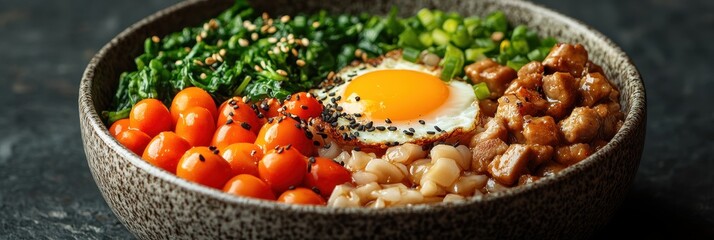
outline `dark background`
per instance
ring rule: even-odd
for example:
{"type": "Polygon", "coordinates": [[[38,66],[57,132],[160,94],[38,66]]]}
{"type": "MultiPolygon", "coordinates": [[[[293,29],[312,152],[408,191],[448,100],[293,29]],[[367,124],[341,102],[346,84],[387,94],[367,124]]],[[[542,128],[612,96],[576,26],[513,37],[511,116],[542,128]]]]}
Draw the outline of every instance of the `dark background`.
{"type": "MultiPolygon", "coordinates": [[[[85,66],[99,48],[122,30],[147,15],[172,4],[177,0],[135,0],[113,1],[81,0],[44,1],[24,0],[0,0],[0,137],[0,239],[37,238],[64,239],[133,238],[115,217],[100,195],[86,164],[79,129],[77,105],[78,84],[85,66]]],[[[711,98],[714,87],[711,71],[714,66],[714,1],[641,0],[637,1],[606,0],[602,1],[537,0],[538,3],[585,22],[607,35],[630,55],[642,73],[648,93],[648,120],[646,144],[640,168],[633,186],[623,205],[606,228],[595,237],[608,239],[622,236],[620,232],[640,238],[714,238],[714,126],[714,109],[711,98]]]]}

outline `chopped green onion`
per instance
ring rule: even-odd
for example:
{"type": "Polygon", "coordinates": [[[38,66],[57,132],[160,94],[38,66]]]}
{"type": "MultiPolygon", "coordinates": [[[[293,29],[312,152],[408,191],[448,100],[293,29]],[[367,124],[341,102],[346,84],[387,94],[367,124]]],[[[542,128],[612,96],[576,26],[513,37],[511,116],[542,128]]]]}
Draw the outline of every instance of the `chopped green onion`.
{"type": "Polygon", "coordinates": [[[513,29],[511,39],[513,41],[526,39],[526,35],[528,31],[527,27],[523,25],[520,25],[513,29]]]}
{"type": "Polygon", "coordinates": [[[465,52],[465,57],[466,61],[474,62],[482,60],[486,58],[486,56],[484,54],[485,52],[489,50],[490,49],[480,48],[473,48],[469,49],[466,49],[465,52]]]}
{"type": "Polygon", "coordinates": [[[432,37],[430,33],[428,32],[423,32],[419,34],[419,39],[422,44],[427,47],[433,45],[434,42],[432,37]]]}
{"type": "Polygon", "coordinates": [[[444,81],[450,81],[451,79],[462,71],[464,63],[464,59],[463,52],[458,48],[452,45],[447,45],[445,55],[443,61],[443,67],[442,72],[440,78],[444,81]]]}
{"type": "Polygon", "coordinates": [[[424,49],[425,45],[420,41],[419,37],[416,32],[412,29],[411,28],[407,28],[400,34],[399,35],[399,39],[397,44],[400,46],[409,47],[420,49],[424,49]]]}
{"type": "Polygon", "coordinates": [[[450,40],[450,38],[449,34],[444,31],[440,29],[434,29],[431,34],[435,44],[438,45],[448,45],[450,40]]]}
{"type": "Polygon", "coordinates": [[[506,32],[508,29],[508,23],[507,21],[504,13],[500,11],[496,11],[491,14],[487,17],[485,21],[485,25],[489,27],[494,31],[492,32],[506,32]]]}
{"type": "Polygon", "coordinates": [[[417,62],[418,62],[421,52],[420,50],[408,47],[404,47],[403,50],[402,56],[405,60],[416,63],[417,62]]]}
{"type": "Polygon", "coordinates": [[[464,26],[459,25],[456,30],[452,35],[452,39],[451,39],[454,44],[460,48],[464,48],[469,47],[472,43],[473,39],[469,36],[468,32],[464,26]]]}
{"type": "Polygon", "coordinates": [[[459,24],[459,22],[455,19],[450,18],[450,19],[445,20],[442,26],[442,29],[446,31],[448,33],[455,33],[459,24]]]}
{"type": "Polygon", "coordinates": [[[425,9],[421,9],[417,14],[417,17],[421,23],[427,30],[431,30],[437,27],[434,17],[433,13],[428,9],[424,8],[425,9]]]}
{"type": "Polygon", "coordinates": [[[508,60],[506,64],[507,66],[512,68],[517,71],[524,65],[528,63],[528,59],[525,58],[519,55],[510,60],[508,60]]]}
{"type": "Polygon", "coordinates": [[[489,91],[487,84],[484,82],[483,82],[473,85],[473,89],[476,96],[478,100],[482,100],[486,99],[490,97],[490,89],[489,91]]]}

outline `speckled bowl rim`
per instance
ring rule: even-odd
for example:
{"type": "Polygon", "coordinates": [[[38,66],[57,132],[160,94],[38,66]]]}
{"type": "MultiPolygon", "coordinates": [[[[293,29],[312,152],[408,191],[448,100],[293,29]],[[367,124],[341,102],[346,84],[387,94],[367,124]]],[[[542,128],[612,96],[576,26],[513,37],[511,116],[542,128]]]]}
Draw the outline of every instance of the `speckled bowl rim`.
{"type": "Polygon", "coordinates": [[[563,170],[551,177],[544,178],[532,184],[514,187],[501,192],[468,198],[466,201],[449,203],[425,204],[377,209],[361,207],[357,208],[346,208],[284,204],[275,202],[236,196],[182,179],[143,160],[137,155],[125,148],[110,134],[93,105],[91,88],[94,76],[94,70],[98,64],[115,44],[133,34],[138,29],[163,16],[173,14],[181,9],[189,8],[198,3],[211,0],[191,0],[181,2],[157,12],[143,19],[124,30],[103,47],[91,60],[84,72],[80,85],[80,93],[79,104],[81,108],[87,109],[80,114],[88,114],[89,125],[107,145],[136,167],[150,174],[187,190],[197,192],[206,196],[231,204],[300,213],[308,213],[325,215],[342,214],[355,214],[367,216],[422,213],[426,213],[473,204],[484,204],[488,202],[505,200],[517,197],[527,192],[537,191],[547,185],[559,182],[566,177],[592,167],[598,163],[598,158],[602,153],[616,150],[615,142],[619,142],[629,136],[634,135],[638,125],[642,124],[643,118],[639,118],[646,110],[646,97],[644,85],[640,73],[629,57],[615,44],[601,33],[581,22],[534,3],[516,0],[502,0],[498,3],[508,7],[531,8],[542,16],[561,22],[577,30],[584,32],[584,36],[612,48],[615,57],[623,58],[628,66],[633,70],[632,75],[622,75],[627,79],[636,83],[630,99],[630,109],[626,114],[626,118],[622,127],[606,146],[584,160],[563,170]]]}

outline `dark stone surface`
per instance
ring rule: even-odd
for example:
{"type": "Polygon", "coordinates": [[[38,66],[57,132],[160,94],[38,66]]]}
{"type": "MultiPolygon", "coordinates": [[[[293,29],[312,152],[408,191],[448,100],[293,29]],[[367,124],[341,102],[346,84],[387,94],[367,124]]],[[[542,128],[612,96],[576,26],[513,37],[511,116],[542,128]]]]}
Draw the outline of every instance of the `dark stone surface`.
{"type": "MultiPolygon", "coordinates": [[[[151,13],[176,2],[168,0],[99,1],[83,0],[35,1],[4,0],[0,2],[0,64],[0,141],[0,239],[48,238],[75,239],[132,238],[130,234],[115,217],[102,198],[87,167],[80,137],[76,103],[78,83],[85,65],[97,50],[125,27],[151,13]]],[[[595,237],[607,239],[624,235],[655,238],[714,238],[714,152],[714,109],[709,98],[714,87],[711,72],[714,55],[714,2],[706,0],[692,1],[659,0],[625,1],[610,0],[599,1],[540,0],[536,2],[581,20],[599,30],[619,44],[632,58],[641,71],[647,87],[649,107],[647,137],[644,155],[636,180],[628,197],[609,225],[595,237]]]]}

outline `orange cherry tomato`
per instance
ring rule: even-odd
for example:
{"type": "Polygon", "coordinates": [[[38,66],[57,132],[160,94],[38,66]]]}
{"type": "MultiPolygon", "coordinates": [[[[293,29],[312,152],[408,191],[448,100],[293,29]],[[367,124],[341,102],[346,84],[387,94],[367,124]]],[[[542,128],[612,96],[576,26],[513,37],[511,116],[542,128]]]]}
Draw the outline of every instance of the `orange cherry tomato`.
{"type": "Polygon", "coordinates": [[[234,97],[222,103],[219,109],[219,115],[216,126],[224,125],[230,118],[234,122],[244,122],[250,125],[251,130],[254,134],[258,134],[259,130],[263,123],[254,109],[253,110],[252,104],[247,103],[242,100],[243,99],[238,97],[234,97]]]}
{"type": "Polygon", "coordinates": [[[151,141],[151,137],[145,133],[135,129],[128,129],[121,132],[117,137],[117,139],[120,143],[133,152],[138,155],[141,155],[149,142],[151,141]]]}
{"type": "Polygon", "coordinates": [[[109,131],[115,138],[123,131],[127,129],[129,129],[129,125],[130,121],[129,118],[124,118],[126,119],[121,119],[114,122],[109,129],[109,131]]]}
{"type": "Polygon", "coordinates": [[[202,107],[192,107],[182,112],[176,125],[176,133],[180,136],[185,139],[193,146],[208,146],[211,142],[215,128],[213,117],[208,110],[202,107]]]}
{"type": "Polygon", "coordinates": [[[261,147],[266,152],[273,149],[277,146],[286,146],[290,144],[304,155],[309,156],[313,155],[315,149],[312,140],[308,138],[307,131],[301,127],[299,122],[291,118],[281,116],[281,117],[270,120],[267,124],[263,125],[257,138],[255,144],[261,147]]]}
{"type": "Polygon", "coordinates": [[[203,185],[218,189],[222,189],[227,181],[233,176],[231,170],[230,165],[219,155],[217,150],[214,150],[207,147],[193,147],[184,153],[178,164],[176,171],[177,176],[203,185]]]}
{"type": "Polygon", "coordinates": [[[277,150],[273,150],[269,152],[258,162],[259,177],[269,184],[275,193],[280,193],[292,186],[297,186],[301,183],[306,172],[307,162],[304,156],[300,154],[297,150],[291,147],[287,149],[281,147],[277,150]]]}
{"type": "Polygon", "coordinates": [[[191,148],[191,145],[184,139],[173,132],[162,132],[152,139],[144,151],[142,157],[143,159],[152,164],[165,170],[175,174],[178,163],[185,152],[191,148]]]}
{"type": "Polygon", "coordinates": [[[180,113],[192,107],[202,107],[208,110],[211,114],[214,119],[218,118],[216,104],[210,94],[204,90],[200,88],[196,87],[189,87],[182,90],[175,95],[170,107],[170,110],[174,123],[176,123],[180,117],[180,113]]]}
{"type": "Polygon", "coordinates": [[[269,118],[280,116],[279,110],[281,107],[281,101],[275,98],[267,98],[258,103],[258,107],[259,111],[266,117],[262,120],[266,120],[269,118]]]}
{"type": "Polygon", "coordinates": [[[218,147],[220,150],[232,144],[237,143],[253,143],[256,138],[255,134],[249,130],[250,126],[245,123],[237,122],[232,122],[232,123],[219,126],[215,133],[211,142],[211,145],[218,147]]]}
{"type": "Polygon", "coordinates": [[[304,120],[308,120],[310,118],[319,117],[323,109],[322,104],[311,94],[305,92],[301,92],[292,95],[289,100],[284,103],[287,113],[294,114],[304,120]]]}
{"type": "Polygon", "coordinates": [[[346,168],[330,159],[319,157],[310,158],[308,162],[308,171],[303,181],[304,186],[311,188],[316,187],[324,198],[329,198],[329,197],[336,186],[348,182],[352,182],[351,173],[346,168]]]}
{"type": "Polygon", "coordinates": [[[309,189],[305,188],[298,188],[286,191],[279,196],[278,201],[280,202],[293,204],[312,205],[325,205],[326,203],[324,199],[319,195],[313,191],[309,189]]]}
{"type": "Polygon", "coordinates": [[[270,200],[275,200],[276,198],[269,185],[262,180],[252,175],[246,174],[242,174],[234,177],[229,180],[224,187],[222,191],[229,193],[240,196],[250,197],[263,199],[270,200]]]}
{"type": "Polygon", "coordinates": [[[251,143],[236,143],[228,146],[222,149],[220,147],[222,156],[231,166],[233,175],[245,174],[249,174],[255,176],[259,176],[258,169],[258,163],[263,156],[262,149],[255,145],[251,143]]]}
{"type": "Polygon", "coordinates": [[[151,137],[155,136],[161,132],[166,131],[171,131],[173,128],[173,123],[171,115],[168,109],[163,104],[161,101],[154,99],[143,99],[133,106],[130,113],[130,128],[137,129],[145,133],[151,137]]]}

